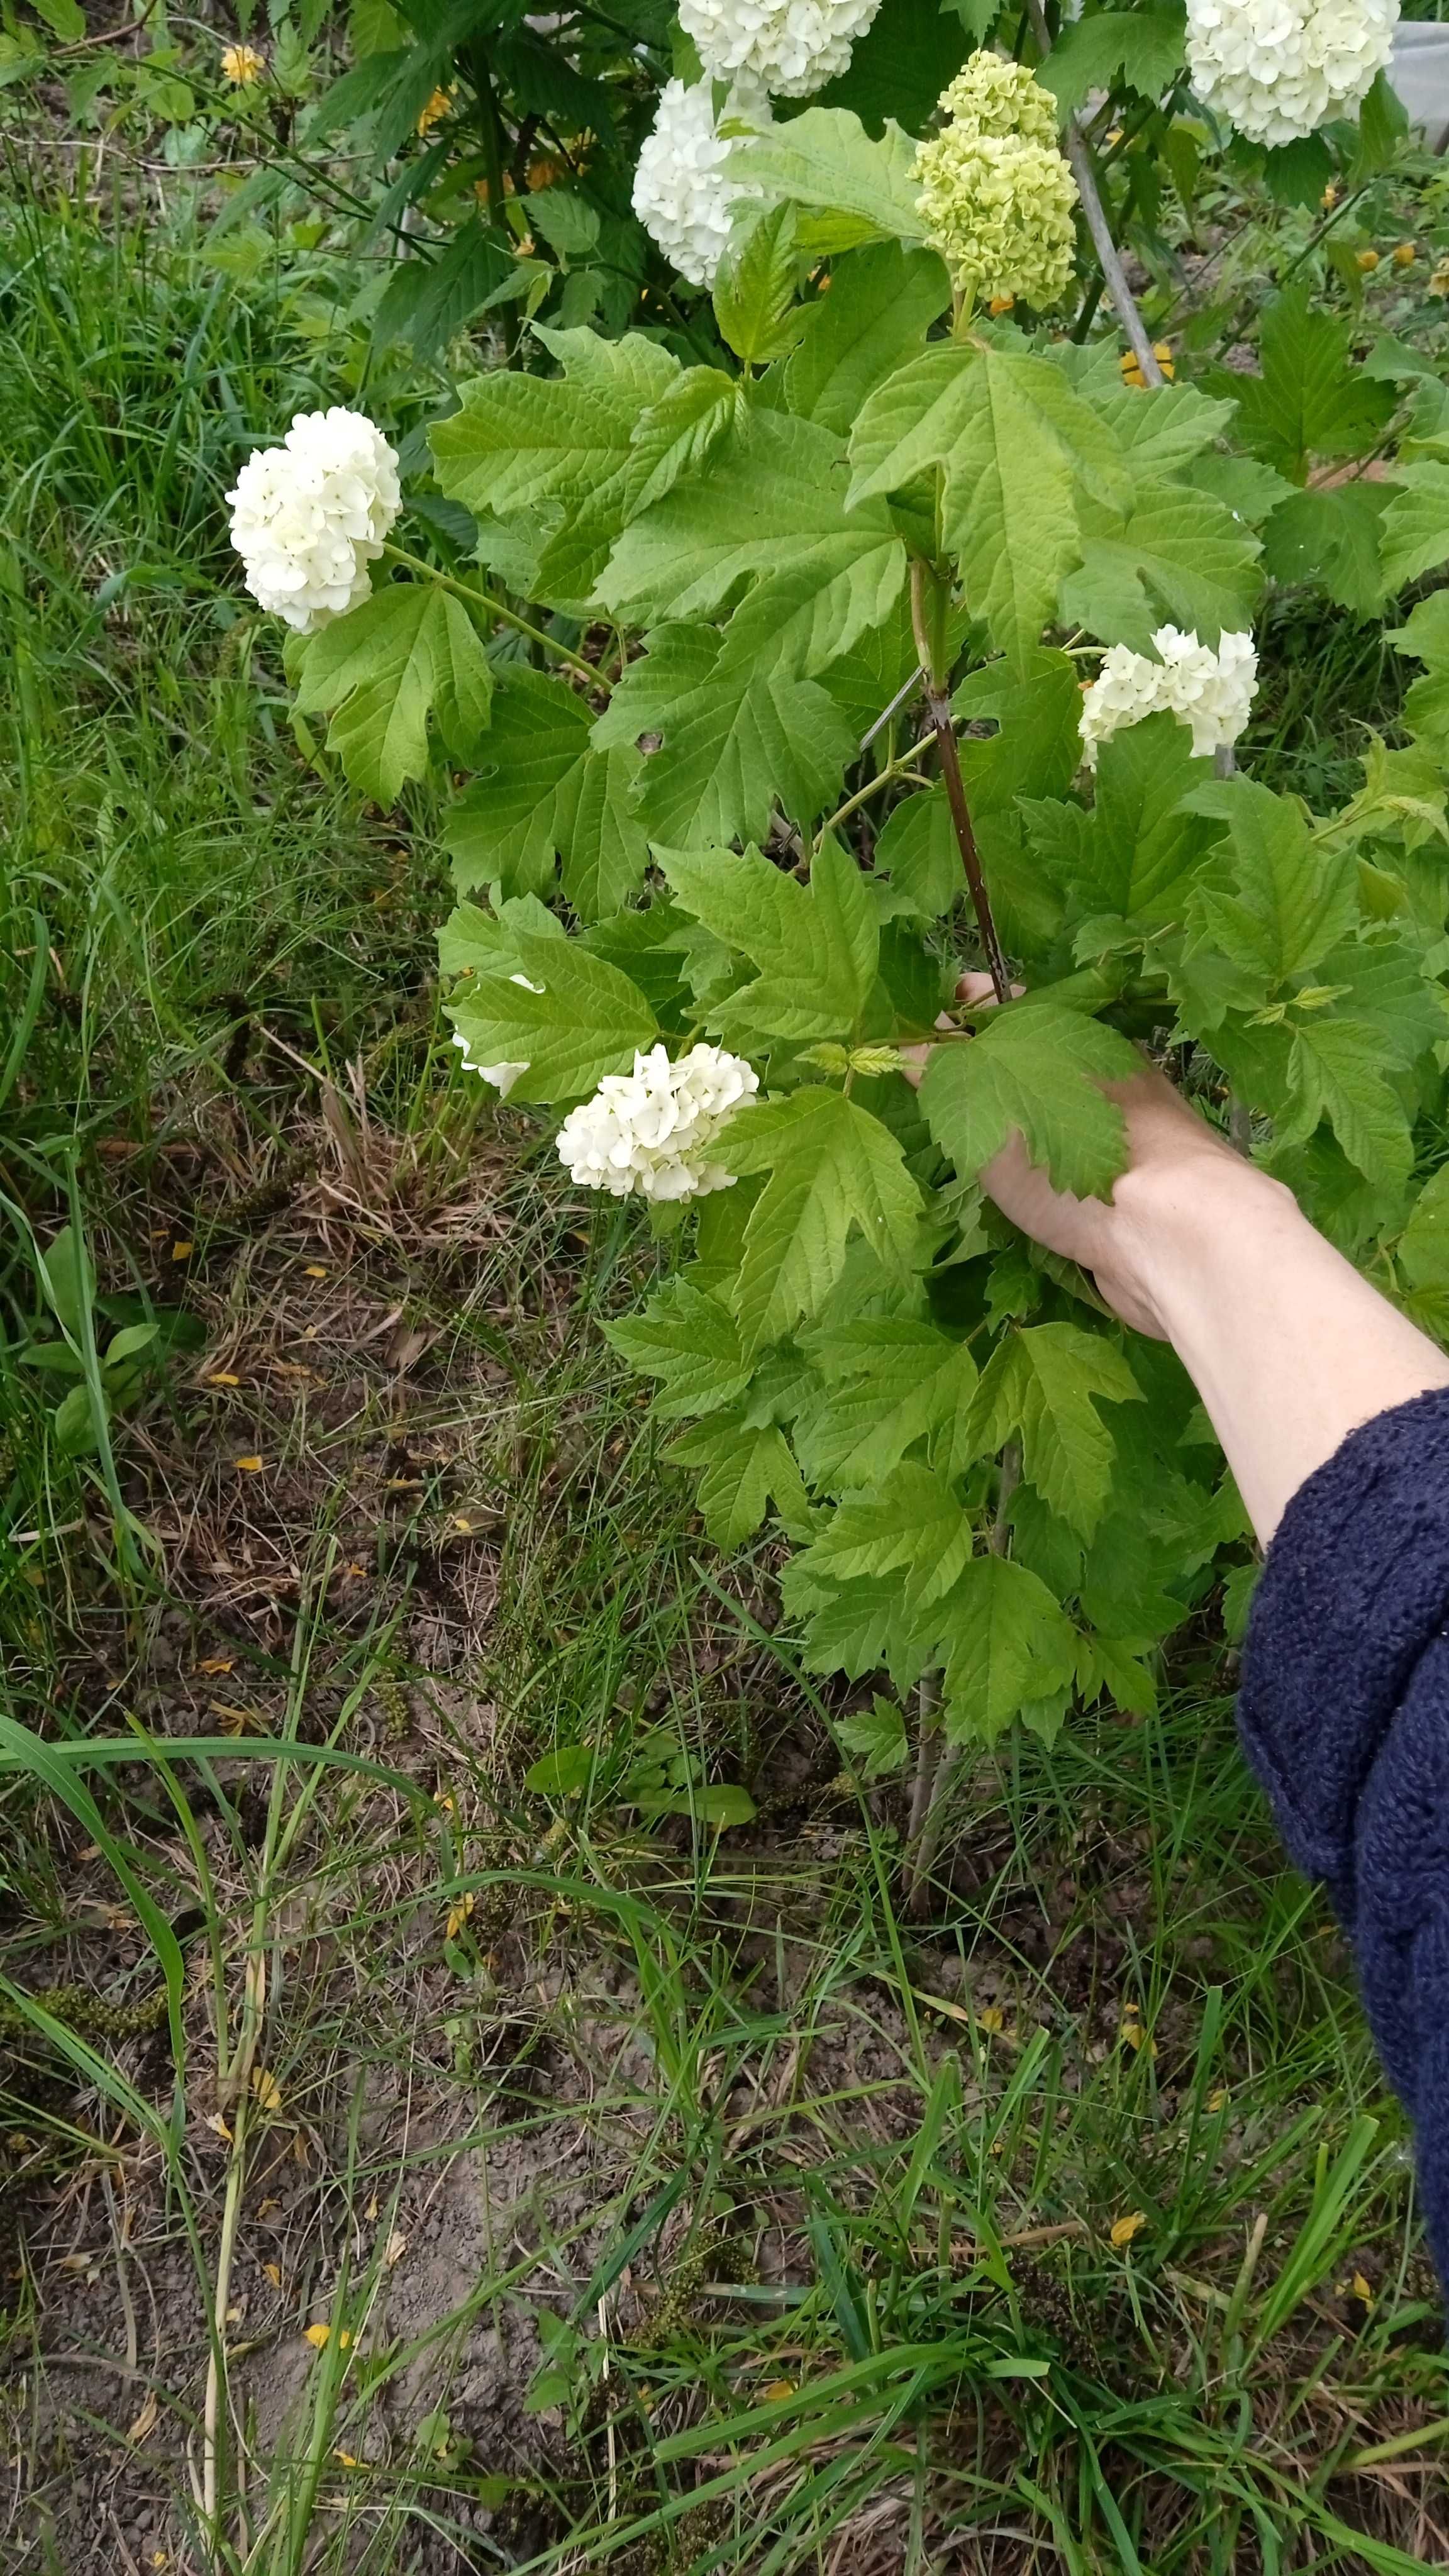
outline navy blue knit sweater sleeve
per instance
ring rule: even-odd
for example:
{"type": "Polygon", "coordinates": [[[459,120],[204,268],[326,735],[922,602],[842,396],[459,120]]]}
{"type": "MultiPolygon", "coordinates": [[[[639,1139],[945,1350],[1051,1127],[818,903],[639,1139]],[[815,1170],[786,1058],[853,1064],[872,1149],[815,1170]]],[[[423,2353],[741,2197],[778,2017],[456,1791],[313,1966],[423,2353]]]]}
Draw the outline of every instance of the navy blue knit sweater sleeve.
{"type": "Polygon", "coordinates": [[[1386,2070],[1415,2124],[1421,2189],[1439,2276],[1449,2284],[1449,1394],[1449,1389],[1429,1393],[1360,1427],[1293,1497],[1271,1545],[1250,1620],[1238,1717],[1242,1738],[1293,1860],[1307,1874],[1324,1880],[1354,1948],[1365,2005],[1386,2070]]]}

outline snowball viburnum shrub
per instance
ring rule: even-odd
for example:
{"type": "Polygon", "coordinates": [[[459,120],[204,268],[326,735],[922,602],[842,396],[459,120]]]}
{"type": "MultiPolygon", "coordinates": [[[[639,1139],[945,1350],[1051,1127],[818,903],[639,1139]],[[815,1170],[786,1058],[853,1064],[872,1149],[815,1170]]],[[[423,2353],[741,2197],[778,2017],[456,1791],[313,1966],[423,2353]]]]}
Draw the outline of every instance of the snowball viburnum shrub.
{"type": "Polygon", "coordinates": [[[1188,0],[1187,56],[1191,82],[1199,98],[1250,140],[1272,147],[1303,138],[1327,121],[1350,112],[1362,102],[1378,72],[1389,64],[1399,0],[1188,0]]]}
{"type": "Polygon", "coordinates": [[[358,604],[370,592],[370,563],[378,557],[401,506],[396,453],[374,424],[364,416],[338,406],[295,416],[283,444],[250,457],[230,494],[232,543],[242,558],[247,589],[264,609],[280,615],[296,632],[307,633],[358,604]]]}
{"type": "Polygon", "coordinates": [[[845,71],[854,44],[873,22],[881,0],[680,0],[679,21],[695,44],[706,71],[722,78],[747,78],[772,95],[793,98],[810,96],[845,71]]]}
{"type": "Polygon", "coordinates": [[[1024,68],[987,53],[977,53],[948,87],[940,103],[949,120],[939,136],[920,145],[915,168],[927,238],[940,251],[958,287],[974,299],[1003,302],[1018,297],[1040,308],[1058,301],[1071,278],[1075,245],[1073,217],[1079,194],[1068,165],[1056,145],[1056,104],[1024,68]]]}
{"type": "Polygon", "coordinates": [[[592,1098],[570,1112],[556,1139],[558,1155],[576,1182],[621,1197],[637,1194],[656,1201],[679,1201],[731,1186],[735,1176],[708,1159],[710,1148],[729,1117],[758,1091],[758,1077],[746,1060],[702,1042],[673,1062],[662,1044],[636,1054],[633,1074],[604,1076],[592,1098]]]}
{"type": "MultiPolygon", "coordinates": [[[[710,81],[690,86],[672,79],[661,92],[654,127],[642,146],[632,189],[633,210],[660,249],[690,284],[711,287],[729,238],[734,206],[740,198],[760,193],[729,166],[737,147],[719,133],[710,81]]],[[[748,116],[757,124],[769,121],[764,92],[748,83],[737,83],[728,103],[728,113],[748,116]]]]}
{"type": "Polygon", "coordinates": [[[1088,766],[1095,767],[1100,745],[1120,730],[1165,709],[1191,728],[1194,754],[1204,757],[1235,742],[1246,726],[1256,685],[1257,654],[1249,632],[1223,632],[1217,651],[1200,643],[1197,634],[1168,625],[1157,630],[1152,639],[1157,659],[1135,653],[1123,645],[1113,646],[1104,656],[1099,675],[1083,695],[1081,734],[1088,766]]]}

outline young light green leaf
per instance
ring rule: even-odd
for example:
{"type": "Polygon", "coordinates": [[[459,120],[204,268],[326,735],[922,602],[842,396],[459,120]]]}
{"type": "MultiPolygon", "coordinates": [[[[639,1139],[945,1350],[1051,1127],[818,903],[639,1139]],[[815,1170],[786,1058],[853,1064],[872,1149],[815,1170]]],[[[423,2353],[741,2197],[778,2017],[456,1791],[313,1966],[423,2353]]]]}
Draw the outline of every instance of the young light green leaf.
{"type": "Polygon", "coordinates": [[[429,717],[460,756],[476,756],[479,735],[489,722],[493,675],[481,639],[465,607],[455,596],[421,580],[383,585],[357,607],[312,634],[301,657],[296,703],[301,714],[330,710],[329,740],[354,788],[381,807],[393,806],[406,780],[427,774],[429,717]]]}
{"type": "Polygon", "coordinates": [[[604,1324],[605,1336],[633,1368],[661,1380],[652,1409],[661,1420],[708,1413],[734,1402],[748,1385],[752,1368],[742,1352],[734,1319],[720,1301],[681,1278],[669,1282],[637,1315],[604,1324]]]}
{"type": "Polygon", "coordinates": [[[942,1607],[946,1651],[944,1723],[950,1742],[991,1742],[1029,1706],[1056,1698],[1073,1680],[1076,1641],[1070,1622],[1039,1578],[1008,1559],[992,1554],[971,1561],[942,1607]]]}
{"type": "Polygon", "coordinates": [[[1432,459],[1399,466],[1382,523],[1380,551],[1383,578],[1389,589],[1396,590],[1449,560],[1449,464],[1432,459]]]}
{"type": "Polygon", "coordinates": [[[635,1051],[650,1046],[658,1029],[647,1000],[627,976],[577,942],[523,933],[516,940],[521,970],[531,981],[523,985],[507,977],[478,977],[449,1007],[475,1063],[522,1063],[527,1068],[512,1088],[520,1101],[572,1100],[591,1093],[604,1074],[631,1071],[635,1051]]]}
{"type": "Polygon", "coordinates": [[[648,844],[631,800],[642,762],[630,743],[600,751],[591,745],[592,714],[586,702],[561,681],[517,667],[499,682],[493,721],[474,782],[451,807],[443,830],[460,890],[501,881],[508,893],[547,893],[553,882],[555,852],[563,859],[563,890],[580,918],[591,922],[617,911],[639,887],[648,864],[648,844]]]}
{"type": "Polygon", "coordinates": [[[733,1284],[733,1304],[743,1347],[748,1354],[786,1336],[801,1318],[817,1312],[843,1269],[852,1228],[885,1263],[903,1261],[913,1246],[922,1203],[898,1142],[878,1120],[839,1091],[814,1086],[760,1105],[732,1122],[713,1147],[718,1159],[738,1174],[767,1170],[770,1179],[749,1213],[740,1268],[733,1284]]]}
{"type": "Polygon", "coordinates": [[[905,1720],[899,1705],[877,1694],[869,1711],[856,1712],[834,1720],[834,1731],[857,1771],[868,1781],[880,1778],[900,1769],[907,1759],[908,1744],[905,1720]]]}
{"type": "Polygon", "coordinates": [[[881,910],[884,919],[901,917],[934,923],[966,889],[962,863],[945,789],[939,785],[905,798],[891,813],[877,841],[874,858],[875,877],[889,877],[889,890],[881,910]]]}
{"type": "Polygon", "coordinates": [[[956,1439],[977,1383],[977,1367],[967,1343],[952,1341],[933,1326],[904,1319],[877,1318],[811,1337],[808,1354],[830,1383],[796,1423],[795,1439],[802,1466],[814,1485],[837,1495],[873,1486],[896,1467],[914,1445],[941,1430],[945,1455],[932,1461],[949,1473],[968,1462],[956,1439]]]}
{"type": "Polygon", "coordinates": [[[1070,1323],[1050,1323],[1008,1333],[984,1370],[967,1418],[966,1437],[976,1453],[999,1450],[1014,1435],[1020,1438],[1023,1473],[1057,1517],[1090,1539],[1106,1505],[1112,1476],[1113,1441],[1094,1406],[1093,1397],[1121,1403],[1141,1395],[1123,1353],[1098,1333],[1089,1333],[1070,1323]]]}
{"type": "Polygon", "coordinates": [[[1018,1130],[1024,1137],[1032,1163],[1045,1166],[1055,1186],[1082,1195],[1105,1195],[1126,1161],[1123,1112],[1100,1085],[1130,1079],[1140,1068],[1140,1057],[1125,1039],[1101,1022],[1079,1016],[1045,999],[1015,1003],[990,1016],[972,1040],[935,1047],[921,1084],[921,1104],[935,1139],[963,1176],[974,1176],[1018,1130]]]}
{"type": "Polygon", "coordinates": [[[1357,888],[1351,853],[1326,849],[1312,838],[1300,804],[1248,778],[1204,784],[1190,796],[1193,810],[1228,822],[1226,849],[1237,889],[1233,896],[1202,886],[1192,898],[1188,916],[1196,941],[1261,978],[1264,993],[1313,969],[1357,919],[1357,888]]]}
{"type": "Polygon", "coordinates": [[[1058,801],[1021,801],[1028,839],[1053,881],[1072,897],[1079,915],[1115,917],[1132,930],[1147,931],[1181,919],[1200,861],[1214,830],[1200,814],[1182,810],[1183,797],[1210,777],[1208,762],[1193,758],[1190,731],[1165,712],[1118,732],[1101,746],[1093,810],[1058,801]]]}
{"type": "Polygon", "coordinates": [[[630,663],[593,732],[597,748],[635,744],[642,733],[656,730],[663,741],[644,763],[637,799],[639,821],[651,839],[679,847],[765,839],[776,802],[792,821],[809,822],[835,793],[856,743],[848,725],[818,682],[797,680],[776,669],[721,668],[721,639],[712,629],[688,625],[665,625],[653,630],[647,655],[630,663]]]}
{"type": "Polygon", "coordinates": [[[801,250],[815,256],[848,249],[885,237],[911,243],[922,241],[925,229],[918,208],[919,187],[914,175],[917,144],[888,118],[880,141],[869,139],[858,117],[846,110],[816,107],[751,139],[739,152],[740,171],[772,201],[789,201],[801,210],[797,236],[801,250]]]}
{"type": "Polygon", "coordinates": [[[785,371],[785,395],[790,410],[845,438],[850,433],[867,397],[920,349],[929,327],[950,304],[950,283],[938,254],[885,241],[849,253],[833,263],[829,290],[802,310],[800,341],[785,371]]]}
{"type": "Polygon", "coordinates": [[[724,943],[739,950],[760,970],[758,978],[714,1005],[709,1018],[741,1043],[750,1037],[784,1036],[796,1039],[849,1036],[854,1030],[875,979],[880,935],[869,892],[851,857],[828,840],[814,859],[809,890],[750,847],[741,857],[726,851],[657,851],[680,905],[724,943]]]}
{"type": "Polygon", "coordinates": [[[1413,1138],[1403,1103],[1385,1075],[1382,1045],[1374,1033],[1346,1020],[1316,1014],[1303,1020],[1295,1031],[1290,1062],[1290,1105],[1275,1121],[1276,1142],[1285,1149],[1305,1140],[1326,1117],[1349,1161],[1368,1178],[1402,1186],[1413,1164],[1413,1138]]]}

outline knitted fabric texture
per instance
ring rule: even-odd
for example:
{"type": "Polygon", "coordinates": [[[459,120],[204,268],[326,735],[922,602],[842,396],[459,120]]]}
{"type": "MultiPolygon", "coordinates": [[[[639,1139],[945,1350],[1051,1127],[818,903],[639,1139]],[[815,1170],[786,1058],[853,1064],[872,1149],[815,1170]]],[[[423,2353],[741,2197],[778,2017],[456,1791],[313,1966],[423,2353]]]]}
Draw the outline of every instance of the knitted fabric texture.
{"type": "Polygon", "coordinates": [[[1419,2176],[1429,2235],[1441,2279],[1449,2279],[1449,1616],[1449,1390],[1437,1390],[1378,1417],[1351,1435],[1291,1500],[1268,1555],[1249,1626],[1238,1721],[1245,1750],[1269,1797],[1289,1854],[1307,1875],[1324,1880],[1354,1948],[1364,2002],[1387,2073],[1416,2125],[1419,2176]]]}

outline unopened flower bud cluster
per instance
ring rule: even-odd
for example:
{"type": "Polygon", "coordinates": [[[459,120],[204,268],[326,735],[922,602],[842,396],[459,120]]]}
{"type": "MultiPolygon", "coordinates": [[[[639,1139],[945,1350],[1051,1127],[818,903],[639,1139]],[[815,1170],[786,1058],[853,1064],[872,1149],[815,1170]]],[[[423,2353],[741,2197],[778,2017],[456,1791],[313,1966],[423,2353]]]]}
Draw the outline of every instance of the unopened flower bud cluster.
{"type": "Polygon", "coordinates": [[[939,104],[949,120],[939,135],[920,146],[915,167],[926,234],[945,260],[959,289],[976,300],[1001,303],[1018,297],[1039,308],[1057,302],[1071,278],[1074,249],[1075,181],[1058,147],[1056,104],[1025,68],[988,52],[977,52],[948,87],[939,104]]]}
{"type": "Polygon", "coordinates": [[[622,1197],[636,1194],[655,1201],[677,1201],[731,1186],[735,1176],[709,1159],[711,1147],[730,1116],[758,1090],[758,1077],[746,1060],[702,1042],[672,1063],[663,1044],[636,1054],[633,1074],[604,1077],[593,1097],[566,1117],[556,1139],[558,1155],[576,1183],[622,1197]]]}
{"type": "Polygon", "coordinates": [[[768,104],[759,85],[738,81],[717,121],[710,81],[688,87],[677,79],[667,82],[660,96],[655,123],[641,149],[632,190],[633,210],[673,266],[692,285],[711,286],[729,238],[734,208],[740,198],[761,193],[742,177],[742,148],[718,132],[725,116],[748,116],[755,125],[768,122],[768,104]]]}
{"type": "Polygon", "coordinates": [[[250,457],[227,499],[232,509],[231,538],[243,561],[247,588],[265,610],[279,614],[297,632],[308,633],[359,603],[370,591],[370,563],[378,557],[401,506],[396,452],[367,417],[335,405],[327,411],[296,415],[283,444],[250,457]]]}
{"type": "Polygon", "coordinates": [[[1398,0],[1187,0],[1187,58],[1192,85],[1200,100],[1252,141],[1275,147],[1307,136],[1326,121],[1352,112],[1364,99],[1377,73],[1388,66],[1399,9],[1398,0]]]}
{"type": "Polygon", "coordinates": [[[1095,767],[1100,745],[1120,730],[1164,709],[1191,728],[1193,754],[1205,757],[1236,742],[1247,724],[1256,685],[1257,655],[1249,632],[1223,632],[1217,651],[1200,643],[1195,631],[1184,632],[1168,624],[1152,636],[1156,660],[1118,644],[1105,654],[1098,677],[1084,693],[1080,724],[1087,766],[1095,767]]]}

